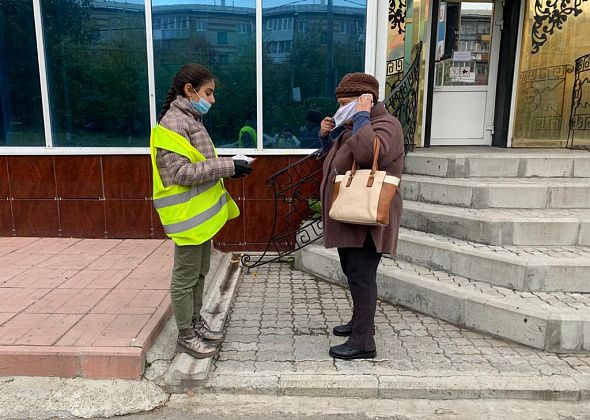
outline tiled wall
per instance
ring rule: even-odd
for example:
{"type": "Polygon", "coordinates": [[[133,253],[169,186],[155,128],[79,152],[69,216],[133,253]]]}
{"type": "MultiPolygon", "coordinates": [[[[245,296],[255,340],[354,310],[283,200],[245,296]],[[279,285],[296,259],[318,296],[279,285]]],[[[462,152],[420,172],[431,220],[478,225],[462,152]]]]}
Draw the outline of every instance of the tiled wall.
{"type": "MultiPolygon", "coordinates": [[[[51,236],[97,238],[165,238],[157,213],[152,208],[151,195],[151,166],[149,156],[141,155],[99,156],[0,156],[0,236],[51,236]]],[[[260,156],[253,164],[253,173],[245,178],[225,181],[227,188],[240,207],[241,217],[229,222],[214,240],[216,246],[227,251],[254,251],[263,249],[271,231],[274,217],[274,203],[272,190],[266,186],[266,179],[302,156],[260,156]]],[[[280,211],[284,214],[287,205],[281,204],[280,211]]],[[[293,225],[298,224],[300,220],[290,220],[293,225]]]]}

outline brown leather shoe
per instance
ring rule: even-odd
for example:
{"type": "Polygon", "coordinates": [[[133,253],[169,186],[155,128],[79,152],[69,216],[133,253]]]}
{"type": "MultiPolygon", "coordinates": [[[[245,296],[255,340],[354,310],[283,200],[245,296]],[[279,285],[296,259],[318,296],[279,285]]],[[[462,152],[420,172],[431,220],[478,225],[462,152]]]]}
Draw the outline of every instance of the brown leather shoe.
{"type": "Polygon", "coordinates": [[[177,351],[186,353],[198,359],[202,359],[214,356],[219,350],[217,346],[204,340],[191,329],[180,331],[177,341],[177,351]]]}
{"type": "Polygon", "coordinates": [[[224,338],[223,332],[219,331],[212,331],[209,326],[205,320],[202,319],[193,323],[193,329],[197,336],[198,336],[210,343],[220,343],[224,338]]]}

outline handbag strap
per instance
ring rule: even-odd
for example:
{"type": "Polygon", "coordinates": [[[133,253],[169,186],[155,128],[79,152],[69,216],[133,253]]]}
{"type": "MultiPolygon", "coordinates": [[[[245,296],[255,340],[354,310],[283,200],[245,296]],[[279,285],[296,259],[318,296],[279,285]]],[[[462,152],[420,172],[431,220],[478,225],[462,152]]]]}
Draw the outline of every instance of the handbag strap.
{"type": "MultiPolygon", "coordinates": [[[[380,147],[379,140],[376,135],[373,142],[373,160],[370,175],[367,183],[367,187],[371,187],[373,183],[375,173],[378,169],[377,163],[379,155],[380,147]]],[[[351,175],[346,185],[348,188],[351,184],[353,178],[356,173],[357,166],[356,164],[356,160],[353,159],[353,162],[351,171],[351,175]]]]}

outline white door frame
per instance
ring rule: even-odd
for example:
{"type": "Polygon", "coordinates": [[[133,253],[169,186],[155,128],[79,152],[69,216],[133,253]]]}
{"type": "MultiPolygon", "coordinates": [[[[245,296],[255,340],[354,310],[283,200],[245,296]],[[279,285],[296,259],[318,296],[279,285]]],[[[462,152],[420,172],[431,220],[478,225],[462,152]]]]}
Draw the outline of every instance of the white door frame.
{"type": "MultiPolygon", "coordinates": [[[[491,45],[489,61],[489,68],[487,90],[484,117],[483,138],[463,138],[459,139],[451,138],[438,138],[434,136],[435,132],[431,130],[430,146],[451,145],[484,145],[491,146],[494,132],[494,118],[496,91],[502,26],[503,26],[503,6],[504,0],[495,0],[493,9],[491,27],[491,45]]],[[[459,86],[437,87],[433,86],[431,100],[434,100],[434,90],[441,92],[468,92],[477,90],[470,86],[459,86]]],[[[435,112],[434,105],[431,113],[435,112]]],[[[478,0],[484,3],[485,0],[478,0]]],[[[432,18],[434,19],[434,9],[432,18]]],[[[432,37],[429,42],[433,42],[432,37]]],[[[431,120],[434,115],[430,115],[431,120]]],[[[456,122],[460,124],[460,119],[456,122]]]]}

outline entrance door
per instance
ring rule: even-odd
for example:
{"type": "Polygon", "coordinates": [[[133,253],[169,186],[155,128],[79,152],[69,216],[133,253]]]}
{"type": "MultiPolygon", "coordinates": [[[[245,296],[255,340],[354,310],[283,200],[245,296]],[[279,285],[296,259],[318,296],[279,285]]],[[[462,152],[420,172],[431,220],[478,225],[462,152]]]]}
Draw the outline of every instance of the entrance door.
{"type": "Polygon", "coordinates": [[[494,103],[502,19],[502,5],[501,1],[491,2],[453,1],[441,2],[438,15],[438,29],[431,42],[436,42],[435,59],[434,84],[432,100],[431,145],[492,145],[494,103]]]}

